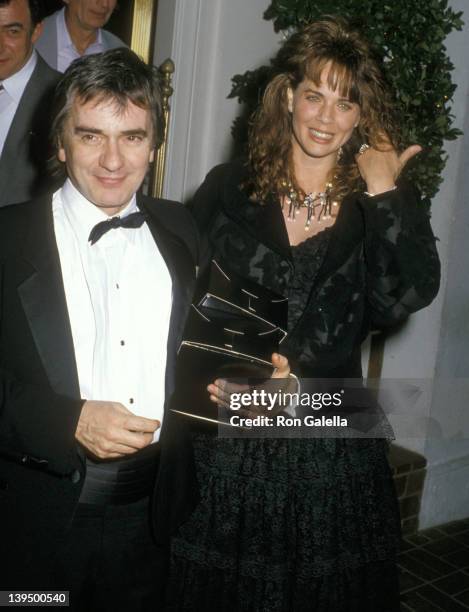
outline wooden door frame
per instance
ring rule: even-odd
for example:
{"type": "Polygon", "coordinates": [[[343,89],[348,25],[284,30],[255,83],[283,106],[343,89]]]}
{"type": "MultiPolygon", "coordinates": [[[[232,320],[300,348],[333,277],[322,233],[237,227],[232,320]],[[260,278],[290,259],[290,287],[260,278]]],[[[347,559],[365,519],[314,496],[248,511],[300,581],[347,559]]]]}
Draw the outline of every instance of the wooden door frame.
{"type": "Polygon", "coordinates": [[[158,0],[134,0],[133,7],[130,48],[143,58],[146,63],[149,63],[152,58],[154,32],[155,30],[157,8],[158,0]]]}
{"type": "MultiPolygon", "coordinates": [[[[130,43],[131,49],[137,53],[146,63],[153,63],[153,46],[156,27],[156,19],[158,0],[134,0],[132,19],[131,39],[130,43]]],[[[169,99],[173,93],[172,84],[172,75],[174,71],[174,63],[168,59],[160,67],[162,78],[162,101],[165,120],[165,131],[162,144],[155,154],[155,160],[151,172],[149,191],[154,197],[161,197],[163,190],[169,117],[169,99]]]]}

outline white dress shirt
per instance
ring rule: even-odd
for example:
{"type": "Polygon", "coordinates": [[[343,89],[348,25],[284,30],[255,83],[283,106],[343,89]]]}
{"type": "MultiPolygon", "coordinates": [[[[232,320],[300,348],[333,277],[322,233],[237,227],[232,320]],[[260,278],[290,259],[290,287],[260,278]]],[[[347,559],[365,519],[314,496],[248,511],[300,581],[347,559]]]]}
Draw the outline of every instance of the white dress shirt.
{"type": "MultiPolygon", "coordinates": [[[[53,195],[54,229],[58,248],[68,310],[71,326],[81,395],[82,399],[120,402],[134,414],[163,421],[167,344],[172,301],[172,281],[165,262],[146,223],[139,228],[112,228],[93,245],[88,242],[89,233],[94,226],[109,217],[89,201],[67,180],[63,187],[53,195]]],[[[135,196],[119,216],[123,217],[138,210],[135,196]]],[[[153,440],[159,440],[159,428],[153,440]]]]}
{"type": "MultiPolygon", "coordinates": [[[[75,59],[76,59],[82,56],[77,50],[70,36],[65,19],[65,7],[60,11],[58,13],[56,22],[57,32],[57,51],[58,55],[57,60],[57,68],[60,72],[64,72],[75,59]]],[[[98,29],[96,41],[89,46],[85,51],[83,55],[87,55],[104,52],[105,50],[102,40],[102,34],[101,29],[98,29]]]]}
{"type": "Polygon", "coordinates": [[[2,81],[3,88],[0,92],[0,156],[1,156],[7,136],[27,84],[36,66],[37,60],[37,55],[35,50],[22,68],[10,77],[2,81]]]}

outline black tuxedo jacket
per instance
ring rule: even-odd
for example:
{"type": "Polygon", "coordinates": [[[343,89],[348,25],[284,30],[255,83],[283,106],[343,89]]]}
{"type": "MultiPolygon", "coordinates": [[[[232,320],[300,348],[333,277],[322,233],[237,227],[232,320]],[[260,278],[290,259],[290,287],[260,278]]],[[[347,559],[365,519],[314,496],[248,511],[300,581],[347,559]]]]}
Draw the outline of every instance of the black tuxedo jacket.
{"type": "Polygon", "coordinates": [[[49,67],[38,54],[36,66],[24,91],[8,133],[0,159],[0,207],[29,200],[41,194],[48,186],[47,160],[51,152],[49,143],[51,102],[55,87],[62,74],[49,67]]]}
{"type": "MultiPolygon", "coordinates": [[[[0,588],[48,588],[47,567],[57,541],[70,525],[83,483],[86,469],[84,455],[74,436],[83,401],[80,395],[71,331],[53,225],[51,198],[49,194],[38,200],[0,210],[0,537],[3,559],[9,559],[9,570],[0,574],[0,588]],[[27,571],[29,583],[14,581],[27,571]]],[[[175,361],[184,323],[192,295],[197,257],[197,235],[191,216],[181,204],[138,196],[137,205],[147,214],[148,224],[172,277],[173,301],[167,351],[165,416],[160,439],[160,464],[154,492],[153,515],[157,540],[164,540],[189,514],[197,495],[190,444],[184,430],[184,423],[168,410],[168,401],[174,388],[175,361]]],[[[155,303],[155,320],[159,314],[155,303]]],[[[138,303],[134,311],[138,317],[138,303]]]]}

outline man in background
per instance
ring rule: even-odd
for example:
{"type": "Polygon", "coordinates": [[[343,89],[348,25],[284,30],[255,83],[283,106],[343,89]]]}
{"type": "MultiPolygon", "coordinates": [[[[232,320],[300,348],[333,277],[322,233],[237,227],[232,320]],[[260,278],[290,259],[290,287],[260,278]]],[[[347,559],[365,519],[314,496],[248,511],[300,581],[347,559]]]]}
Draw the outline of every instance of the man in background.
{"type": "Polygon", "coordinates": [[[112,33],[102,29],[112,15],[117,0],[64,0],[65,7],[44,19],[43,32],[36,44],[36,49],[51,67],[61,72],[65,71],[72,61],[83,55],[98,53],[124,46],[123,42],[112,33]]]}
{"type": "Polygon", "coordinates": [[[46,164],[49,153],[49,132],[50,126],[48,118],[52,95],[60,74],[50,68],[33,49],[33,45],[40,35],[42,27],[41,20],[41,7],[38,0],[0,0],[0,206],[22,202],[40,194],[47,186],[46,164]]]}

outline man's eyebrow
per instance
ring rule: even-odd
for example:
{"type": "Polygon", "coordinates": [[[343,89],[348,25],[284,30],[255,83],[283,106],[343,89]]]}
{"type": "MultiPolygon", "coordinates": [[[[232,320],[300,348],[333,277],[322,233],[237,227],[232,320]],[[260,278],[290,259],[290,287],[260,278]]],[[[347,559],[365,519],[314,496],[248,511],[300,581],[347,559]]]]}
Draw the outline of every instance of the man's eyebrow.
{"type": "Polygon", "coordinates": [[[121,132],[122,135],[126,135],[126,136],[130,135],[141,136],[148,136],[148,131],[142,128],[134,128],[136,129],[126,130],[121,132]]]}
{"type": "Polygon", "coordinates": [[[75,126],[74,129],[74,133],[78,134],[83,133],[103,134],[102,130],[95,128],[84,126],[75,126]]]}
{"type": "MultiPolygon", "coordinates": [[[[98,135],[103,134],[103,131],[99,129],[85,126],[74,126],[74,133],[76,134],[89,133],[98,135]]],[[[119,133],[125,136],[133,135],[138,136],[148,136],[148,131],[142,128],[137,128],[135,129],[125,130],[119,133]]]]}
{"type": "Polygon", "coordinates": [[[4,30],[12,28],[18,28],[25,29],[25,25],[20,22],[13,22],[5,24],[4,24],[1,26],[3,30],[4,30]]]}

